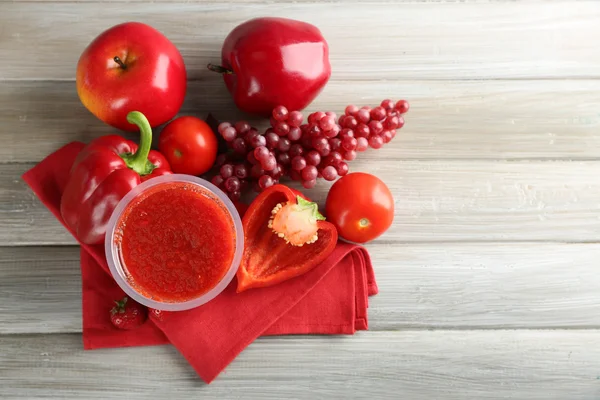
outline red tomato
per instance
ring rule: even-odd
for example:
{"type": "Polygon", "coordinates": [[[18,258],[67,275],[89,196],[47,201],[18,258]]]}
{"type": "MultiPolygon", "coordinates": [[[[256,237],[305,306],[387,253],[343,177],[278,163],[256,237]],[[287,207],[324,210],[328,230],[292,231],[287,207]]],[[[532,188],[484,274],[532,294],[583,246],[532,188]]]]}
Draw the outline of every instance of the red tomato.
{"type": "Polygon", "coordinates": [[[200,175],[210,170],[216,160],[218,145],[216,136],[208,124],[202,120],[191,116],[183,116],[172,121],[165,126],[160,135],[159,142],[159,150],[167,159],[174,173],[178,173],[194,175],[200,175]]]}
{"type": "Polygon", "coordinates": [[[336,181],[329,191],[326,201],[326,214],[327,220],[335,225],[340,237],[355,243],[365,243],[375,239],[385,232],[391,226],[394,215],[394,199],[388,187],[378,178],[372,175],[364,173],[351,173],[336,181]]]}

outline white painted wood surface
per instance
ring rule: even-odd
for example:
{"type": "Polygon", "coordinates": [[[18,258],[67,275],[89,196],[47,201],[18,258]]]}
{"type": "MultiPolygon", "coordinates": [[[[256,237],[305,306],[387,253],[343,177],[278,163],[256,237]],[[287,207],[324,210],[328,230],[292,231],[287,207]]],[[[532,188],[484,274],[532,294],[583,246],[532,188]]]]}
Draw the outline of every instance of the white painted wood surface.
{"type": "MultiPolygon", "coordinates": [[[[600,399],[600,244],[600,2],[594,1],[395,1],[354,0],[261,2],[252,0],[218,1],[51,1],[0,2],[0,399],[230,398],[523,399],[600,399]],[[263,337],[241,354],[213,384],[205,386],[171,346],[82,352],[80,278],[75,243],[20,180],[21,173],[70,140],[86,141],[113,130],[96,119],[79,104],[74,83],[75,63],[85,45],[102,30],[123,20],[142,20],[164,31],[183,52],[191,80],[183,113],[234,120],[244,117],[234,107],[219,77],[203,69],[207,61],[218,61],[221,42],[231,28],[248,17],[279,14],[319,25],[330,43],[334,75],[325,90],[310,108],[339,111],[348,103],[373,104],[386,97],[409,99],[412,105],[405,128],[386,149],[364,153],[350,168],[375,173],[386,181],[397,199],[394,226],[380,239],[369,245],[380,289],[369,307],[370,330],[351,337],[263,337]]],[[[309,194],[323,203],[328,184],[322,183],[309,194]]]]}

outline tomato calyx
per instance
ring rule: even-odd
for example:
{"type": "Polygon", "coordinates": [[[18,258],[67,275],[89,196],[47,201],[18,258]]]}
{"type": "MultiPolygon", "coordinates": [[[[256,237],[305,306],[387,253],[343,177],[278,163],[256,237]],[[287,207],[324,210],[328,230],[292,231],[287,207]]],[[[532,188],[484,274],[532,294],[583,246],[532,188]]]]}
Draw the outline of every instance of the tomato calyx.
{"type": "Polygon", "coordinates": [[[278,203],[271,212],[271,216],[268,223],[268,228],[272,230],[277,236],[291,245],[300,247],[306,244],[310,244],[315,243],[318,239],[318,226],[317,221],[322,221],[326,219],[318,210],[318,205],[305,199],[297,195],[296,202],[290,201],[283,203],[278,203]]]}

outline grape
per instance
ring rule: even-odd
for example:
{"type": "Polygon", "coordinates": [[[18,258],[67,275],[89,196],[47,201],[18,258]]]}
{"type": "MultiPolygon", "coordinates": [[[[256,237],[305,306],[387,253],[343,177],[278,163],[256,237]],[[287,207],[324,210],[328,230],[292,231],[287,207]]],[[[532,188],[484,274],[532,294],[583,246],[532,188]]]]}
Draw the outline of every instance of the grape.
{"type": "Polygon", "coordinates": [[[253,148],[255,148],[265,146],[267,145],[267,142],[265,136],[261,135],[255,135],[249,142],[250,146],[253,148]]]}
{"type": "Polygon", "coordinates": [[[234,169],[232,165],[230,164],[224,164],[220,169],[220,174],[222,177],[222,178],[226,179],[232,176],[233,174],[234,169]]]}
{"type": "Polygon", "coordinates": [[[371,120],[379,121],[383,120],[386,116],[387,114],[386,109],[381,106],[380,106],[373,108],[370,113],[370,116],[371,120]]]}
{"type": "Polygon", "coordinates": [[[363,106],[359,109],[361,110],[365,110],[370,113],[371,109],[369,106],[363,106]]]}
{"type": "Polygon", "coordinates": [[[312,147],[312,138],[308,135],[306,135],[302,137],[300,141],[300,145],[304,148],[309,149],[312,147]]]}
{"type": "Polygon", "coordinates": [[[291,145],[290,140],[289,140],[286,138],[280,138],[279,142],[277,147],[280,152],[285,152],[289,150],[291,145]]]}
{"type": "Polygon", "coordinates": [[[319,111],[309,115],[308,120],[309,124],[317,124],[326,114],[323,112],[319,111]]]}
{"type": "Polygon", "coordinates": [[[307,166],[306,160],[301,156],[295,156],[291,161],[291,165],[294,170],[301,171],[307,166]]]}
{"type": "Polygon", "coordinates": [[[247,146],[245,140],[239,137],[232,141],[232,147],[235,152],[239,154],[243,154],[245,155],[247,151],[247,146]]]}
{"type": "Polygon", "coordinates": [[[354,137],[354,133],[351,129],[345,128],[343,129],[342,129],[339,135],[339,137],[342,141],[343,140],[347,137],[354,137]]]}
{"type": "Polygon", "coordinates": [[[386,111],[393,110],[395,106],[395,102],[389,99],[386,99],[381,102],[381,107],[385,109],[386,111]]]}
{"type": "Polygon", "coordinates": [[[269,150],[265,147],[263,146],[259,146],[261,147],[257,147],[254,151],[254,156],[258,162],[262,163],[263,162],[268,158],[270,154],[269,150]]]}
{"type": "Polygon", "coordinates": [[[287,136],[290,130],[290,128],[288,124],[284,122],[278,122],[274,127],[275,133],[276,133],[280,136],[287,136]]]}
{"type": "Polygon", "coordinates": [[[229,126],[220,131],[221,135],[225,141],[230,142],[234,140],[237,136],[236,128],[229,126]]]}
{"type": "Polygon", "coordinates": [[[317,137],[312,139],[312,147],[317,150],[317,151],[322,149],[328,145],[328,140],[324,137],[317,137]]]}
{"type": "Polygon", "coordinates": [[[235,127],[235,129],[238,133],[243,134],[250,130],[252,128],[251,127],[248,122],[244,121],[239,121],[234,125],[235,127]]]}
{"type": "Polygon", "coordinates": [[[322,157],[328,156],[330,154],[331,150],[331,148],[329,144],[326,147],[319,151],[319,153],[321,156],[322,157]]]}
{"type": "Polygon", "coordinates": [[[267,175],[263,175],[258,179],[258,183],[259,187],[263,190],[273,185],[274,184],[273,179],[271,176],[267,175]]]}
{"type": "Polygon", "coordinates": [[[409,104],[406,100],[399,100],[396,104],[394,108],[395,108],[395,110],[402,114],[407,113],[410,107],[409,104]]]}
{"type": "Polygon", "coordinates": [[[344,122],[347,116],[345,114],[341,116],[340,116],[338,120],[338,124],[343,127],[345,124],[344,122]]]}
{"type": "Polygon", "coordinates": [[[252,129],[254,130],[249,130],[244,137],[244,140],[249,143],[251,141],[256,137],[260,135],[260,133],[256,130],[252,129]]]}
{"type": "Polygon", "coordinates": [[[362,108],[357,112],[356,117],[357,121],[361,123],[366,124],[369,122],[370,118],[370,112],[365,109],[362,108]]]}
{"type": "Polygon", "coordinates": [[[405,123],[404,117],[400,116],[398,118],[398,124],[396,128],[393,129],[399,129],[403,127],[405,123]]]}
{"type": "Polygon", "coordinates": [[[275,107],[272,112],[272,115],[275,120],[280,121],[285,121],[289,115],[288,111],[286,107],[280,105],[280,106],[275,107]]]}
{"type": "Polygon", "coordinates": [[[323,135],[328,138],[333,138],[337,136],[340,132],[341,128],[337,125],[334,125],[332,129],[327,131],[325,131],[324,130],[323,135]]]}
{"type": "Polygon", "coordinates": [[[380,134],[383,130],[383,124],[379,121],[374,120],[370,121],[368,125],[370,132],[371,133],[376,135],[380,134]]]}
{"type": "Polygon", "coordinates": [[[239,191],[241,184],[240,186],[240,181],[237,177],[233,176],[231,177],[230,177],[226,180],[224,185],[227,191],[232,192],[239,191]]]}
{"type": "Polygon", "coordinates": [[[355,150],[361,152],[366,151],[368,147],[369,144],[367,139],[363,137],[358,137],[357,140],[357,146],[355,150]]]}
{"type": "Polygon", "coordinates": [[[337,138],[332,138],[334,139],[330,139],[329,142],[328,142],[332,151],[338,151],[341,147],[341,140],[337,138]]]}
{"type": "Polygon", "coordinates": [[[321,136],[321,130],[319,126],[317,125],[311,125],[308,130],[308,132],[309,136],[313,137],[317,137],[321,136]]]}
{"type": "Polygon", "coordinates": [[[312,165],[307,165],[301,172],[303,181],[308,181],[317,179],[318,171],[316,167],[312,165]]]}
{"type": "Polygon", "coordinates": [[[359,108],[357,106],[353,105],[348,105],[345,109],[345,114],[354,116],[359,110],[359,108]]]}
{"type": "Polygon", "coordinates": [[[349,171],[349,167],[347,163],[345,162],[340,162],[337,167],[336,169],[339,176],[346,176],[349,171]]]}
{"type": "Polygon", "coordinates": [[[320,154],[316,151],[314,150],[310,150],[305,157],[307,164],[316,166],[320,163],[321,159],[321,158],[320,154]]]}
{"type": "Polygon", "coordinates": [[[277,156],[277,160],[280,164],[284,165],[288,165],[291,161],[290,157],[288,153],[279,153],[277,156]]]}
{"type": "Polygon", "coordinates": [[[229,127],[231,127],[231,123],[227,122],[223,122],[219,124],[217,129],[219,134],[221,134],[222,135],[224,130],[229,127]]]}
{"type": "Polygon", "coordinates": [[[374,149],[378,149],[382,147],[384,143],[382,138],[379,136],[371,136],[368,140],[369,145],[374,149]]]}
{"type": "Polygon", "coordinates": [[[392,140],[396,135],[397,131],[395,130],[390,130],[391,138],[392,140]]]}
{"type": "Polygon", "coordinates": [[[273,170],[269,171],[268,170],[268,175],[272,177],[275,180],[279,179],[284,173],[284,170],[280,164],[276,164],[275,168],[273,170]]]}
{"type": "Polygon", "coordinates": [[[337,175],[337,171],[334,166],[330,165],[326,167],[322,170],[322,172],[323,178],[328,181],[332,181],[336,179],[337,175]]]}
{"type": "Polygon", "coordinates": [[[342,141],[341,147],[346,150],[348,151],[355,150],[357,145],[357,139],[353,137],[345,137],[342,141]]]}
{"type": "Polygon", "coordinates": [[[295,144],[290,147],[289,148],[289,156],[292,157],[303,155],[304,151],[304,148],[299,144],[295,144]]]}
{"type": "Polygon", "coordinates": [[[290,178],[295,181],[302,181],[301,174],[299,171],[292,169],[289,173],[290,178]]]}
{"type": "Polygon", "coordinates": [[[255,158],[253,150],[247,154],[246,159],[250,164],[254,165],[259,163],[257,159],[255,158]]]}
{"type": "Polygon", "coordinates": [[[215,165],[219,167],[226,163],[228,159],[227,154],[221,154],[217,156],[215,163],[215,165]]]}
{"type": "Polygon", "coordinates": [[[350,150],[345,152],[344,151],[343,158],[344,160],[349,161],[353,160],[356,158],[357,154],[355,150],[350,150]]]}
{"type": "Polygon", "coordinates": [[[211,182],[216,186],[220,188],[224,181],[224,178],[220,175],[215,175],[211,180],[211,182]]]}
{"type": "Polygon", "coordinates": [[[319,122],[319,126],[321,130],[325,131],[332,130],[335,124],[335,118],[331,116],[324,116],[319,122]]]}
{"type": "Polygon", "coordinates": [[[355,136],[360,137],[369,137],[370,133],[370,129],[369,128],[366,124],[362,123],[361,123],[355,128],[354,133],[355,131],[355,136]]]}
{"type": "Polygon", "coordinates": [[[250,171],[250,176],[253,178],[257,179],[261,176],[265,174],[265,172],[261,165],[257,164],[253,166],[250,171]]]}
{"type": "Polygon", "coordinates": [[[325,111],[325,115],[329,117],[331,117],[335,120],[337,118],[337,114],[335,112],[331,111],[327,111],[326,113],[325,111]]]}
{"type": "Polygon", "coordinates": [[[303,116],[301,112],[297,111],[293,111],[289,113],[287,120],[288,124],[293,127],[298,127],[302,124],[303,118],[303,116]]]}
{"type": "Polygon", "coordinates": [[[290,141],[296,141],[300,139],[302,135],[302,132],[300,128],[298,127],[292,127],[289,132],[287,136],[290,141]]]}
{"type": "Polygon", "coordinates": [[[393,139],[392,134],[390,130],[384,130],[381,136],[383,140],[384,143],[388,143],[393,139]]]}
{"type": "Polygon", "coordinates": [[[264,135],[265,139],[266,145],[269,150],[272,150],[276,148],[279,142],[280,138],[275,132],[269,132],[264,135]]]}
{"type": "Polygon", "coordinates": [[[241,197],[241,192],[239,191],[228,192],[228,197],[232,200],[239,200],[241,197]]]}
{"type": "Polygon", "coordinates": [[[343,158],[340,152],[336,151],[332,151],[328,158],[330,160],[327,164],[333,165],[335,166],[336,165],[343,160],[343,158]]]}
{"type": "Polygon", "coordinates": [[[275,156],[271,154],[269,154],[262,162],[261,160],[261,165],[265,171],[271,171],[277,166],[277,162],[275,156]]]}
{"type": "Polygon", "coordinates": [[[398,128],[399,124],[399,118],[396,116],[392,116],[387,118],[386,118],[384,122],[383,123],[383,127],[388,130],[394,129],[398,128]]]}
{"type": "Polygon", "coordinates": [[[307,189],[309,189],[313,188],[316,184],[316,179],[311,179],[313,180],[304,180],[302,183],[303,187],[307,189]]]}
{"type": "Polygon", "coordinates": [[[344,125],[343,127],[351,129],[355,129],[358,125],[358,122],[356,118],[352,116],[348,117],[347,116],[344,120],[344,125]]]}
{"type": "MultiPolygon", "coordinates": [[[[237,178],[241,179],[245,179],[248,175],[248,169],[246,165],[242,164],[237,164],[234,168],[234,174],[237,178]]],[[[248,154],[252,154],[254,153],[250,153],[248,154]]]]}

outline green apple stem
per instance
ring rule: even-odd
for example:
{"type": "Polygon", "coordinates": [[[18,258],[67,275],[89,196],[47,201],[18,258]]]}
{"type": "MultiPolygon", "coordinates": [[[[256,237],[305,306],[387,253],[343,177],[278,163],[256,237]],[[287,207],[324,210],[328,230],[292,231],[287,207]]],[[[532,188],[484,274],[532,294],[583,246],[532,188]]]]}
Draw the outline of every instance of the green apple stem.
{"type": "Polygon", "coordinates": [[[152,173],[155,167],[148,159],[149,154],[152,142],[152,129],[150,124],[146,117],[141,112],[135,111],[127,113],[127,121],[138,126],[140,130],[140,143],[137,151],[133,154],[125,154],[121,155],[128,167],[132,169],[142,176],[152,173]]]}
{"type": "Polygon", "coordinates": [[[117,56],[116,56],[112,59],[124,70],[128,69],[127,68],[126,64],[117,56]]]}
{"type": "Polygon", "coordinates": [[[211,71],[223,74],[233,74],[233,70],[230,69],[219,65],[210,64],[210,62],[207,66],[207,68],[211,71]]]}

